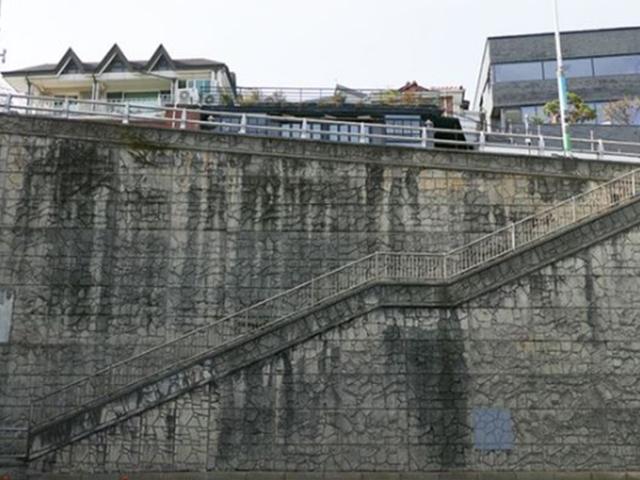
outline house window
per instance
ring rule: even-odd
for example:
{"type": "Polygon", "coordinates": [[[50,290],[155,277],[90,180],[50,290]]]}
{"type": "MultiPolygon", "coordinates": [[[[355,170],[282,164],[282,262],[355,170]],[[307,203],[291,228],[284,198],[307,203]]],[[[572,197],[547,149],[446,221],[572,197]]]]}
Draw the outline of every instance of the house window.
{"type": "Polygon", "coordinates": [[[211,80],[199,79],[195,79],[187,80],[181,79],[183,80],[178,80],[178,88],[181,89],[187,88],[192,89],[197,89],[200,94],[205,94],[211,92],[211,80]]]}
{"type": "Polygon", "coordinates": [[[345,142],[358,143],[360,138],[357,134],[361,133],[358,125],[340,124],[329,124],[329,140],[332,141],[345,142]],[[348,135],[350,134],[356,134],[354,135],[348,135]]]}
{"type": "MultiPolygon", "coordinates": [[[[421,118],[417,115],[387,115],[385,118],[385,124],[395,126],[394,128],[390,127],[386,127],[386,135],[398,137],[406,137],[408,140],[413,139],[419,139],[421,136],[421,132],[416,128],[421,127],[421,118]],[[411,127],[409,128],[402,128],[404,127],[411,127]]],[[[404,143],[405,141],[400,138],[394,139],[386,139],[385,143],[404,143]]]]}
{"type": "Polygon", "coordinates": [[[309,138],[315,140],[322,140],[323,138],[322,132],[323,128],[323,125],[319,123],[309,123],[308,126],[310,132],[309,134],[309,138]]]}
{"type": "Polygon", "coordinates": [[[270,135],[274,135],[275,130],[271,130],[267,128],[258,128],[261,127],[266,127],[272,125],[272,122],[266,117],[257,117],[251,116],[247,118],[247,126],[246,133],[252,135],[260,135],[265,136],[270,135]],[[251,128],[252,125],[256,128],[251,128]]]}
{"type": "Polygon", "coordinates": [[[282,129],[281,136],[285,138],[301,138],[302,123],[296,122],[285,122],[280,125],[282,129]]]}
{"type": "Polygon", "coordinates": [[[160,92],[156,91],[150,91],[146,92],[107,92],[107,102],[118,103],[128,103],[131,105],[158,105],[160,102],[160,92]]]}
{"type": "Polygon", "coordinates": [[[197,89],[200,93],[201,95],[204,94],[209,93],[211,90],[211,81],[209,80],[193,80],[193,88],[197,89]]]}

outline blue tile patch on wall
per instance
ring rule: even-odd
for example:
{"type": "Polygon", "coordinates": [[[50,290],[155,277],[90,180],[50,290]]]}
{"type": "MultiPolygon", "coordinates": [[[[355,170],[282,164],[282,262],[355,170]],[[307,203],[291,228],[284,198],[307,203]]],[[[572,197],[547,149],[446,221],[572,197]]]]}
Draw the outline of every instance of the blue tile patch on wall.
{"type": "Polygon", "coordinates": [[[515,438],[512,419],[510,410],[506,409],[492,408],[473,408],[474,444],[475,448],[481,450],[498,450],[502,451],[514,449],[515,438]]]}

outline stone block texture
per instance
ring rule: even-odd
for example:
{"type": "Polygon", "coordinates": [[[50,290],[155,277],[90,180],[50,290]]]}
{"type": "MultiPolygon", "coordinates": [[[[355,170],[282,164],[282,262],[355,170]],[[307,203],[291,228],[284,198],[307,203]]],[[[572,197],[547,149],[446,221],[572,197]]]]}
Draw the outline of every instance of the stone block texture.
{"type": "Polygon", "coordinates": [[[638,323],[640,312],[637,296],[640,286],[640,229],[634,229],[455,308],[380,308],[178,398],[39,460],[33,468],[63,472],[112,472],[124,470],[303,471],[317,472],[338,471],[563,471],[640,469],[638,414],[640,402],[638,323]],[[498,439],[487,449],[487,438],[498,439]]]}
{"type": "MultiPolygon", "coordinates": [[[[25,427],[30,399],[343,264],[379,250],[444,252],[631,169],[629,165],[485,155],[468,152],[436,152],[224,136],[56,120],[29,119],[1,116],[0,133],[0,288],[13,300],[8,341],[0,345],[0,427],[25,427]]],[[[595,470],[640,469],[635,425],[638,391],[635,336],[637,271],[640,267],[640,238],[634,229],[454,308],[383,307],[368,313],[35,461],[31,469],[41,472],[205,471],[412,472],[451,470],[595,470]],[[483,439],[499,434],[512,439],[513,448],[489,450],[477,445],[474,418],[482,418],[483,439]],[[482,412],[496,412],[496,432],[492,431],[482,412]]]]}

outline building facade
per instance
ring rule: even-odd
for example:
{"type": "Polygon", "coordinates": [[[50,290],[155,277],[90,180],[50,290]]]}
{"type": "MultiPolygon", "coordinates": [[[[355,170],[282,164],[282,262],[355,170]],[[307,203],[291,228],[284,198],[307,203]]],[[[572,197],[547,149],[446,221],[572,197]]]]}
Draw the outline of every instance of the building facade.
{"type": "MultiPolygon", "coordinates": [[[[491,37],[487,39],[477,85],[473,109],[484,113],[488,126],[504,128],[511,124],[548,122],[542,110],[546,103],[557,98],[556,57],[553,32],[539,34],[491,37]]],[[[576,93],[596,111],[598,117],[593,123],[604,124],[611,122],[605,113],[605,105],[624,98],[640,96],[640,27],[611,29],[563,32],[561,36],[565,68],[570,91],[576,93]]],[[[636,116],[630,123],[640,124],[640,116],[636,116]]]]}

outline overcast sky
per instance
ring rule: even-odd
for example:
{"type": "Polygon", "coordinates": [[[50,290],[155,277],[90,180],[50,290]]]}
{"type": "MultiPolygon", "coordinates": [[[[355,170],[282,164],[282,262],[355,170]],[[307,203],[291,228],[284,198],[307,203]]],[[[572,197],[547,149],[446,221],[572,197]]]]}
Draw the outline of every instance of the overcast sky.
{"type": "MultiPolygon", "coordinates": [[[[130,60],[147,59],[161,42],[173,57],[205,57],[224,62],[235,72],[240,86],[333,86],[336,82],[353,87],[398,87],[410,79],[427,86],[462,85],[468,89],[467,97],[471,99],[486,36],[550,31],[553,27],[553,0],[107,0],[2,0],[0,23],[0,46],[9,50],[4,70],[58,61],[70,45],[84,61],[99,61],[116,41],[130,60]]],[[[560,0],[562,30],[640,25],[640,0],[560,0]]]]}

